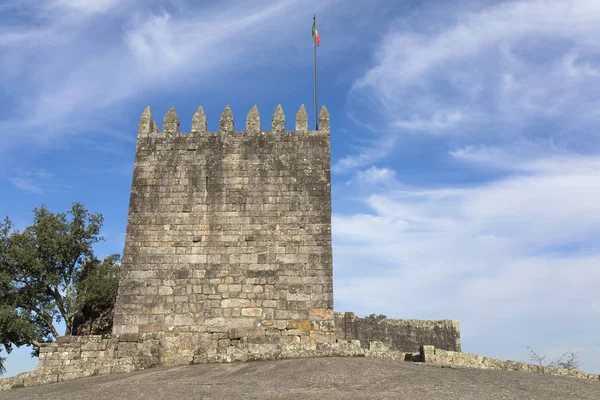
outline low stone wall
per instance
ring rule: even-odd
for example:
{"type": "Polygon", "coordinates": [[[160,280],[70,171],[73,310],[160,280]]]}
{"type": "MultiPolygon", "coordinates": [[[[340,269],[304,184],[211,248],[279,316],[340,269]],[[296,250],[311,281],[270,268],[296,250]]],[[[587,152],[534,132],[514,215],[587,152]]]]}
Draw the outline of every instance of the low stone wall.
{"type": "Polygon", "coordinates": [[[166,358],[172,361],[178,359],[166,353],[173,351],[184,350],[177,364],[202,363],[213,363],[310,357],[345,356],[366,356],[366,351],[361,346],[359,341],[322,341],[295,336],[289,336],[287,341],[272,341],[269,336],[259,337],[242,337],[238,339],[218,339],[207,341],[204,335],[192,338],[174,335],[156,340],[149,340],[142,342],[118,342],[113,339],[104,339],[99,336],[64,337],[55,343],[45,344],[40,347],[40,354],[37,367],[34,371],[25,373],[9,378],[0,379],[0,390],[58,382],[90,376],[134,371],[167,364],[161,361],[166,358]],[[196,349],[190,347],[190,343],[197,343],[196,349]]]}
{"type": "Polygon", "coordinates": [[[481,356],[474,354],[442,350],[433,346],[421,346],[420,353],[420,361],[425,363],[439,366],[472,368],[496,370],[517,371],[539,373],[560,376],[574,377],[583,379],[596,380],[600,381],[600,375],[592,374],[580,371],[549,367],[546,367],[509,360],[500,360],[481,356]]]}
{"type": "Polygon", "coordinates": [[[337,337],[347,340],[360,340],[362,348],[369,348],[369,343],[373,341],[382,341],[389,349],[404,352],[418,352],[421,345],[432,345],[438,348],[454,351],[461,351],[460,333],[458,321],[454,320],[429,320],[358,318],[351,312],[335,312],[335,324],[337,337]]]}
{"type": "MultiPolygon", "coordinates": [[[[449,351],[438,349],[433,346],[420,346],[420,352],[405,352],[391,349],[380,341],[371,341],[366,349],[360,340],[346,340],[338,339],[333,342],[293,342],[282,344],[235,342],[204,353],[196,359],[193,363],[224,362],[319,357],[360,357],[379,358],[402,361],[411,361],[438,366],[520,371],[580,378],[600,381],[600,376],[579,371],[544,367],[512,361],[497,360],[472,354],[449,351]]],[[[0,390],[32,386],[69,380],[89,376],[133,371],[158,365],[158,352],[157,343],[119,343],[98,337],[80,337],[42,346],[37,369],[11,378],[0,379],[0,390]]]]}
{"type": "Polygon", "coordinates": [[[155,343],[151,341],[140,343],[117,343],[110,339],[99,336],[67,336],[59,338],[57,342],[40,345],[40,353],[35,371],[20,374],[15,377],[0,379],[0,390],[21,387],[25,387],[76,379],[83,377],[121,372],[127,372],[150,367],[157,365],[159,361],[155,343]]]}

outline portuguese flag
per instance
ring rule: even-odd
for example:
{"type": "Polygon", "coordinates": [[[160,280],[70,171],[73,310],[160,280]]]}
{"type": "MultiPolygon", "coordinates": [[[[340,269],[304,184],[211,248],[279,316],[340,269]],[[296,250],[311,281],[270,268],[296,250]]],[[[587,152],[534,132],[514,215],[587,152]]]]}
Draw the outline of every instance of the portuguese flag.
{"type": "Polygon", "coordinates": [[[313,17],[312,35],[318,47],[319,45],[320,47],[320,40],[318,32],[316,26],[316,16],[313,17]]]}

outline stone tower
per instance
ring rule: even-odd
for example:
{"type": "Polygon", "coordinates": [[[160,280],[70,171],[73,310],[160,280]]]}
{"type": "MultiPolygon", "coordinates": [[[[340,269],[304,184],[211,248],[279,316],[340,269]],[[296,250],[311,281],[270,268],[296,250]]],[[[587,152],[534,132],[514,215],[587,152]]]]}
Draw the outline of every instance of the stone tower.
{"type": "Polygon", "coordinates": [[[263,132],[258,108],[254,106],[247,115],[245,131],[235,131],[232,110],[227,106],[221,114],[218,132],[208,132],[206,117],[201,107],[194,113],[190,133],[179,132],[179,117],[172,107],[163,119],[163,131],[159,132],[149,107],[144,110],[139,124],[122,271],[114,318],[113,339],[119,342],[155,342],[161,354],[156,354],[164,364],[236,358],[236,351],[252,352],[252,345],[296,344],[332,341],[334,334],[331,230],[330,152],[330,123],[327,108],[320,109],[319,130],[309,130],[307,114],[303,105],[296,114],[294,131],[288,131],[283,110],[279,105],[272,116],[271,130],[263,132]]]}

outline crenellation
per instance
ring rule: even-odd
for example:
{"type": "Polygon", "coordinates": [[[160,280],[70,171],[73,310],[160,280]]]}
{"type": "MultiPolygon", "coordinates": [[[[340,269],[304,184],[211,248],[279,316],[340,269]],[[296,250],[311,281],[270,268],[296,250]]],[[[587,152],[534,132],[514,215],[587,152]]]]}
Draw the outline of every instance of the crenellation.
{"type": "Polygon", "coordinates": [[[281,104],[279,104],[276,109],[273,115],[272,120],[272,131],[275,132],[279,133],[281,132],[285,132],[285,116],[282,109],[281,104]]]}
{"type": "Polygon", "coordinates": [[[254,105],[248,113],[246,120],[246,133],[260,133],[261,129],[261,125],[260,116],[257,105],[254,105]]]}
{"type": "Polygon", "coordinates": [[[326,107],[322,106],[319,116],[319,130],[327,131],[328,133],[330,130],[330,116],[328,111],[326,107]]]}
{"type": "Polygon", "coordinates": [[[191,133],[205,133],[207,130],[207,121],[205,113],[202,106],[200,105],[193,115],[192,120],[191,133]]]}
{"type": "Polygon", "coordinates": [[[296,125],[295,127],[296,131],[308,131],[308,117],[304,104],[302,104],[296,115],[296,125]]]}
{"type": "Polygon", "coordinates": [[[142,136],[146,136],[152,132],[152,124],[153,122],[152,117],[152,113],[149,106],[144,109],[144,110],[140,118],[138,129],[138,137],[142,136]]]}
{"type": "Polygon", "coordinates": [[[221,114],[219,122],[220,132],[225,133],[233,133],[234,131],[234,118],[231,109],[229,105],[227,105],[221,114]]]}
{"type": "Polygon", "coordinates": [[[179,129],[180,121],[178,116],[174,107],[171,107],[164,117],[163,122],[163,134],[174,134],[179,133],[179,129]]]}

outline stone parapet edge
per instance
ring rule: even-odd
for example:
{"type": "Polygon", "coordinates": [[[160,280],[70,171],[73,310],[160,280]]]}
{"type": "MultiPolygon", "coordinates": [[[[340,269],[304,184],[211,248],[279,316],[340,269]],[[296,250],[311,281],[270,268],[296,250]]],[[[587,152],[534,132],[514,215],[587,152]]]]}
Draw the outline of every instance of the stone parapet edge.
{"type": "MultiPolygon", "coordinates": [[[[329,357],[363,357],[415,362],[421,364],[441,367],[497,370],[527,372],[600,381],[600,375],[585,373],[587,372],[540,366],[508,360],[500,360],[467,353],[449,351],[437,349],[433,346],[421,346],[419,352],[405,352],[389,350],[385,344],[379,341],[371,341],[368,349],[362,348],[359,340],[338,340],[331,343],[271,344],[245,344],[238,347],[231,347],[227,352],[208,354],[194,360],[193,364],[243,362],[248,361],[329,357]]],[[[127,357],[119,359],[107,358],[104,363],[97,363],[94,368],[82,368],[78,371],[59,372],[42,369],[20,374],[14,377],[0,379],[0,390],[33,386],[70,380],[86,377],[141,370],[158,366],[158,360],[141,357],[127,357]]]]}
{"type": "Polygon", "coordinates": [[[591,380],[600,381],[600,375],[587,373],[582,371],[560,368],[548,367],[508,360],[501,360],[482,356],[470,353],[457,352],[438,349],[433,346],[424,345],[420,347],[419,361],[425,364],[430,365],[457,368],[466,368],[496,370],[527,372],[538,373],[556,376],[571,377],[591,380]]]}

